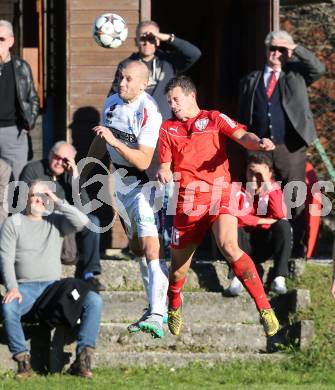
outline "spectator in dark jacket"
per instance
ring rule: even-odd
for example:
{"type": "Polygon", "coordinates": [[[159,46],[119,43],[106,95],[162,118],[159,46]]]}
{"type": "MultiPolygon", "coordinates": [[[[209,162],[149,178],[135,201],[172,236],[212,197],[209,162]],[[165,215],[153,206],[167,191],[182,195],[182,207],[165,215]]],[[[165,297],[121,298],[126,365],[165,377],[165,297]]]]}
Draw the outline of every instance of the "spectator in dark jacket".
{"type": "MultiPolygon", "coordinates": [[[[306,153],[307,147],[315,140],[316,136],[312,113],[309,106],[307,87],[322,76],[325,71],[325,67],[314,54],[302,46],[295,43],[291,35],[284,30],[270,32],[265,39],[267,62],[262,70],[254,71],[241,80],[240,91],[240,122],[245,124],[260,137],[270,137],[276,146],[273,152],[269,153],[273,164],[276,179],[282,181],[282,188],[289,182],[298,181],[305,183],[305,175],[306,153]]],[[[305,222],[304,202],[301,206],[295,208],[292,223],[294,238],[294,245],[293,252],[295,257],[302,257],[305,253],[304,231],[306,223],[305,222]]],[[[293,194],[285,194],[294,201],[298,195],[296,188],[293,194]]],[[[288,198],[288,203],[292,200],[288,198]]]]}
{"type": "MultiPolygon", "coordinates": [[[[249,155],[246,175],[247,179],[247,189],[237,193],[239,208],[239,213],[238,220],[239,224],[238,237],[240,247],[257,263],[261,263],[271,258],[274,260],[274,271],[271,289],[278,294],[283,294],[287,292],[285,279],[288,274],[288,263],[291,253],[292,236],[290,224],[287,218],[286,206],[283,193],[279,185],[273,181],[271,160],[265,154],[249,155]]],[[[231,295],[238,295],[243,289],[241,282],[235,277],[234,277],[228,290],[231,295]]]]}
{"type": "Polygon", "coordinates": [[[144,21],[139,23],[136,29],[136,44],[138,51],[123,61],[118,65],[117,69],[110,93],[117,93],[122,71],[129,62],[135,60],[142,61],[149,69],[150,73],[148,86],[146,90],[156,101],[164,120],[170,118],[171,112],[165,94],[165,87],[170,79],[177,75],[186,71],[200,58],[201,54],[200,50],[192,44],[175,36],[174,34],[168,34],[160,32],[157,23],[153,21],[144,21]],[[161,42],[167,43],[171,47],[171,51],[162,50],[159,48],[161,42]]]}
{"type": "Polygon", "coordinates": [[[0,20],[0,157],[7,161],[11,166],[14,179],[18,180],[21,171],[27,162],[28,158],[28,140],[27,131],[33,129],[39,110],[39,100],[35,90],[30,65],[26,62],[17,56],[10,54],[10,49],[14,43],[13,27],[11,23],[5,20],[0,20]]]}

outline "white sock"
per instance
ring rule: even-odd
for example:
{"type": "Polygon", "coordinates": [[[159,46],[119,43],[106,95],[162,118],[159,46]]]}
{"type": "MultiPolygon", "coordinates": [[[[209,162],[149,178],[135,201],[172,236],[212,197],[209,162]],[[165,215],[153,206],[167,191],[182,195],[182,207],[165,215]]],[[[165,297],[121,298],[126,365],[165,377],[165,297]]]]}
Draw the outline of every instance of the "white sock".
{"type": "Polygon", "coordinates": [[[145,292],[146,292],[148,303],[148,307],[149,305],[149,272],[146,258],[144,256],[142,257],[136,257],[135,260],[139,263],[142,280],[145,292]]]}
{"type": "Polygon", "coordinates": [[[165,260],[154,259],[148,262],[149,276],[149,282],[150,280],[149,289],[149,301],[151,309],[151,313],[158,315],[156,319],[162,322],[166,304],[168,285],[168,269],[165,260]]]}

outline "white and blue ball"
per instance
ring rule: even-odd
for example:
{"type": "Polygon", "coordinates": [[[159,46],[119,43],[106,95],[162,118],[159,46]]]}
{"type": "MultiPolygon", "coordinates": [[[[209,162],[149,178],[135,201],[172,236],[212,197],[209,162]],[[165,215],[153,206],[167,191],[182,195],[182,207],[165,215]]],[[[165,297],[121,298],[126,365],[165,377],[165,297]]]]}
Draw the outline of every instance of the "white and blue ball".
{"type": "Polygon", "coordinates": [[[93,25],[92,33],[95,40],[101,47],[108,48],[119,48],[126,39],[128,35],[128,28],[126,23],[122,17],[114,13],[106,13],[97,17],[93,25]]]}

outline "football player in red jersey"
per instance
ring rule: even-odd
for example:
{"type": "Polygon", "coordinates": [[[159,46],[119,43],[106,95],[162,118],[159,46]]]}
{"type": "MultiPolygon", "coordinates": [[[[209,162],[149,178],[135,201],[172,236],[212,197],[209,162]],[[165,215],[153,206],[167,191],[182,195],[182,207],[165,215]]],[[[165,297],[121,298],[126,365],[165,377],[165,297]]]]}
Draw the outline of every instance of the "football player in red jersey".
{"type": "Polygon", "coordinates": [[[237,237],[238,222],[229,206],[231,180],[226,150],[226,142],[229,137],[250,151],[270,151],[274,149],[272,141],[266,138],[261,139],[253,133],[246,132],[246,127],[217,111],[207,111],[199,109],[196,98],[196,88],[192,80],[185,76],[179,76],[172,79],[166,87],[167,100],[175,117],[164,122],[161,128],[159,139],[160,167],[156,176],[164,184],[172,179],[173,173],[179,173],[180,177],[176,213],[174,219],[171,243],[171,265],[168,295],[169,299],[168,325],[172,334],[178,335],[182,326],[182,307],[181,292],[194,252],[210,228],[213,232],[218,246],[231,266],[235,274],[241,281],[253,299],[259,312],[266,334],[271,337],[279,331],[279,324],[267,298],[261,281],[251,258],[239,248],[237,237]]]}

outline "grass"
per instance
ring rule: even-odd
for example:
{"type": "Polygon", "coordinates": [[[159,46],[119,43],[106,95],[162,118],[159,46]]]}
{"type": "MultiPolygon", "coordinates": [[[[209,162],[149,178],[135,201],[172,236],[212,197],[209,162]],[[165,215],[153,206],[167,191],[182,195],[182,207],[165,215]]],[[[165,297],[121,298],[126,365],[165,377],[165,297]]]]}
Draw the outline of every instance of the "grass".
{"type": "Polygon", "coordinates": [[[94,370],[95,378],[91,381],[71,377],[67,375],[60,375],[38,376],[22,383],[13,379],[13,372],[7,372],[0,374],[0,389],[18,389],[31,390],[50,389],[54,390],[63,389],[125,389],[129,390],[142,388],[157,389],[254,389],[270,390],[303,389],[335,389],[335,331],[334,310],[335,301],[330,295],[331,267],[309,264],[300,280],[290,282],[290,287],[308,288],[311,292],[312,304],[310,308],[295,315],[296,319],[313,319],[315,323],[316,338],[312,346],[304,352],[297,351],[293,348],[287,348],[286,353],[287,358],[275,363],[267,362],[260,363],[254,362],[236,362],[218,365],[211,367],[195,363],[185,368],[176,369],[162,368],[154,366],[149,369],[139,368],[121,369],[123,368],[111,369],[106,368],[94,370]]]}

